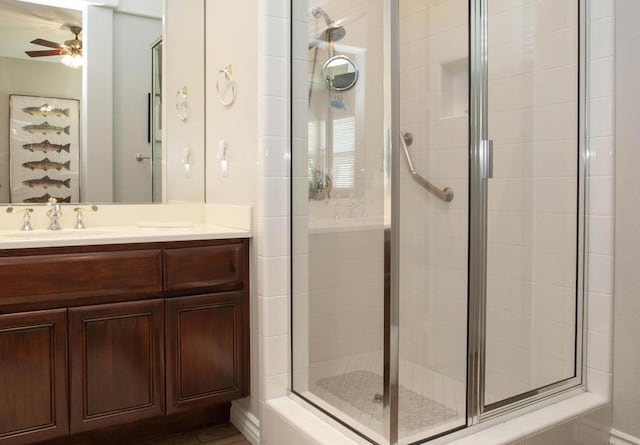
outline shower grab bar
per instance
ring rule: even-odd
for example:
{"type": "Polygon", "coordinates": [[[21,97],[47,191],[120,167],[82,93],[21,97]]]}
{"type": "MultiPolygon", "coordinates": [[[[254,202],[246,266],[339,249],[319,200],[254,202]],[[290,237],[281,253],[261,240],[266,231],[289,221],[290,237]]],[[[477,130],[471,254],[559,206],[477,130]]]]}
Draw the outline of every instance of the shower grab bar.
{"type": "Polygon", "coordinates": [[[446,202],[450,202],[453,200],[454,194],[453,190],[449,187],[441,189],[434,185],[425,178],[419,174],[416,170],[407,146],[413,142],[413,136],[407,132],[401,132],[401,141],[405,157],[409,167],[410,172],[415,181],[419,183],[423,187],[441,200],[446,202]]]}

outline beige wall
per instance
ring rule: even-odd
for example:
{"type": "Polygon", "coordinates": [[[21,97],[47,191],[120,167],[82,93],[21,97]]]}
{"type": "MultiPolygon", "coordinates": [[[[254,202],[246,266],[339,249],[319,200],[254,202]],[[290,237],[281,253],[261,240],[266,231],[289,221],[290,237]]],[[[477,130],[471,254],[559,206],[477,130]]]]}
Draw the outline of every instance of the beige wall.
{"type": "Polygon", "coordinates": [[[166,171],[164,176],[167,180],[165,198],[165,202],[204,202],[205,167],[204,162],[205,113],[204,74],[204,0],[165,0],[165,23],[163,52],[165,56],[163,62],[163,72],[164,76],[163,95],[165,101],[163,121],[163,133],[166,171]],[[186,86],[191,112],[188,121],[183,121],[178,118],[176,106],[176,92],[186,86]],[[191,165],[190,174],[185,174],[186,151],[190,154],[191,165]]]}
{"type": "MultiPolygon", "coordinates": [[[[257,54],[258,39],[257,24],[257,5],[255,1],[245,2],[240,8],[237,3],[224,0],[213,0],[206,3],[206,105],[207,116],[206,153],[207,170],[206,197],[208,203],[255,205],[257,190],[257,77],[258,73],[257,54]],[[220,69],[232,64],[232,74],[237,90],[237,98],[233,105],[226,107],[219,101],[216,89],[220,69]],[[228,157],[228,176],[223,174],[218,156],[218,143],[225,140],[228,157]]],[[[223,93],[227,83],[222,76],[219,86],[223,93]]],[[[227,91],[223,99],[227,102],[231,97],[231,92],[227,91]]]]}
{"type": "Polygon", "coordinates": [[[638,271],[640,267],[640,210],[637,205],[640,192],[640,150],[638,134],[638,117],[640,113],[640,89],[637,82],[640,77],[640,30],[636,21],[640,14],[640,3],[636,0],[617,0],[616,7],[616,166],[615,285],[616,290],[614,316],[614,363],[613,428],[640,439],[640,384],[637,379],[640,374],[640,349],[637,342],[640,337],[640,283],[638,271]]]}
{"type": "Polygon", "coordinates": [[[9,202],[9,113],[9,98],[10,94],[40,96],[62,98],[81,99],[82,87],[82,71],[71,69],[59,63],[24,60],[0,57],[0,202],[9,202]]]}

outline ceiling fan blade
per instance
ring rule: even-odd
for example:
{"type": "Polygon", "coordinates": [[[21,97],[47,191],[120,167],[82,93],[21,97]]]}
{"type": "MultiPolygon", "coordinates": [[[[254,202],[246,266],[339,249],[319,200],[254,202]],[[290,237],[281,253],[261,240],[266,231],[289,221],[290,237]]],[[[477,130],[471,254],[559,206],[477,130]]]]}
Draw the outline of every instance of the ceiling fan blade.
{"type": "Polygon", "coordinates": [[[54,48],[59,48],[63,46],[61,44],[54,42],[38,38],[30,42],[30,43],[47,47],[54,48]]]}
{"type": "Polygon", "coordinates": [[[62,53],[62,49],[60,48],[58,49],[49,50],[33,51],[25,51],[25,53],[31,57],[39,57],[48,56],[61,55],[62,53]]]}

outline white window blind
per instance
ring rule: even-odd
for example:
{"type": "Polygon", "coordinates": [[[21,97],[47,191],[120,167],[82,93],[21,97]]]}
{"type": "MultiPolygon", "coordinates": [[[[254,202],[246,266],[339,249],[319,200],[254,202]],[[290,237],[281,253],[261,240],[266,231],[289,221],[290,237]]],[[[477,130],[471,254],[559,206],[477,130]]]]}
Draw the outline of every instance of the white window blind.
{"type": "Polygon", "coordinates": [[[333,189],[350,190],[354,188],[355,182],[355,118],[353,116],[333,120],[333,189]]]}

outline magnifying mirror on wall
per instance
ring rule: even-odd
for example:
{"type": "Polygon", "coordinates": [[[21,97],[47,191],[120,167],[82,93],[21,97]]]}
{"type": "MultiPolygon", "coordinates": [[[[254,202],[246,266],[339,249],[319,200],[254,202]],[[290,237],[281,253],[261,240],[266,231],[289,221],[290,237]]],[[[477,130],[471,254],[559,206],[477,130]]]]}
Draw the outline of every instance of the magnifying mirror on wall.
{"type": "Polygon", "coordinates": [[[357,82],[359,74],[357,66],[349,57],[342,55],[336,55],[327,59],[322,68],[322,78],[327,88],[332,91],[337,92],[347,91],[354,87],[357,82]]]}

